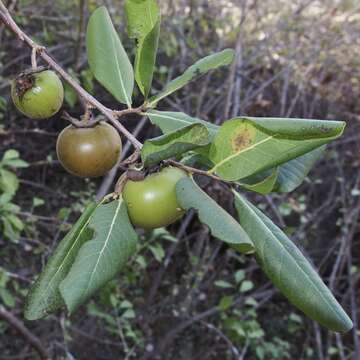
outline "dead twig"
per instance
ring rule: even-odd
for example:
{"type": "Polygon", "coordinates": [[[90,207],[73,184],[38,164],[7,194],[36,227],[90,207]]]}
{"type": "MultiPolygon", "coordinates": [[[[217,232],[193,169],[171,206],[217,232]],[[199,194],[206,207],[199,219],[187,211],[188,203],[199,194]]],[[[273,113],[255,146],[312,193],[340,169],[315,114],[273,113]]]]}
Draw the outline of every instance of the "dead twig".
{"type": "Polygon", "coordinates": [[[10,325],[34,348],[38,353],[41,359],[48,359],[49,355],[48,352],[42,344],[39,338],[32,333],[24,324],[23,322],[18,319],[15,315],[7,310],[2,306],[0,306],[0,318],[7,322],[10,325]]]}

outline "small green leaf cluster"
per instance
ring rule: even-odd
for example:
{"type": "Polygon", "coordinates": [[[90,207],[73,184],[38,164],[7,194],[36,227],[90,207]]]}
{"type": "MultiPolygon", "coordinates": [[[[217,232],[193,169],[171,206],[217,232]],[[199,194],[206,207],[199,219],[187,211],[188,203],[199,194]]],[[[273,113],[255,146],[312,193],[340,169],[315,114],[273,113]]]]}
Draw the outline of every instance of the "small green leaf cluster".
{"type": "Polygon", "coordinates": [[[18,213],[20,212],[20,208],[15,204],[12,201],[19,187],[19,181],[14,169],[27,167],[28,165],[25,161],[20,159],[20,156],[18,151],[11,149],[5,152],[0,162],[0,216],[1,222],[0,227],[5,237],[10,240],[15,242],[18,241],[20,234],[23,230],[25,225],[23,221],[19,218],[18,213]]]}

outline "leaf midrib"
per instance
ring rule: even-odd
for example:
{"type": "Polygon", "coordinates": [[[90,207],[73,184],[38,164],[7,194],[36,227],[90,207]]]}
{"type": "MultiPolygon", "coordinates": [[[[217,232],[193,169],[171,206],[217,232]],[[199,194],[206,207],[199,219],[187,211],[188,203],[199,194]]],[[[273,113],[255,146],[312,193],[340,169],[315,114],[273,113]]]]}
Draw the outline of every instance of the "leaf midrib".
{"type": "MultiPolygon", "coordinates": [[[[119,78],[120,82],[125,98],[126,103],[129,108],[131,107],[130,99],[129,98],[126,91],[122,76],[121,77],[120,63],[119,65],[118,53],[116,49],[114,35],[112,31],[110,36],[111,38],[111,42],[113,50],[115,54],[115,60],[119,78]]],[[[115,31],[114,29],[111,30],[115,31]]]]}
{"type": "MultiPolygon", "coordinates": [[[[284,253],[285,251],[295,264],[305,276],[309,281],[311,285],[315,290],[321,297],[330,308],[341,318],[341,317],[338,311],[328,299],[324,296],[322,292],[318,290],[317,286],[314,283],[312,279],[302,268],[297,262],[289,251],[284,246],[281,241],[279,241],[277,237],[274,234],[263,221],[250,206],[247,205],[245,201],[243,201],[245,205],[254,216],[259,220],[265,229],[266,232],[269,233],[272,238],[275,238],[276,242],[280,244],[281,248],[284,253]]],[[[235,196],[241,200],[239,201],[242,201],[239,195],[236,191],[235,196]]],[[[265,242],[263,242],[263,243],[265,247],[265,242]]]]}
{"type": "Polygon", "coordinates": [[[86,288],[83,292],[83,293],[87,294],[88,291],[94,275],[95,274],[101,258],[103,253],[107,246],[107,244],[110,238],[115,222],[116,219],[122,203],[121,201],[118,201],[118,205],[115,212],[112,220],[110,226],[109,231],[106,238],[104,243],[99,253],[99,255],[97,261],[95,265],[88,281],[88,284],[86,288]]]}
{"type": "MultiPolygon", "coordinates": [[[[91,215],[88,220],[86,222],[83,227],[80,231],[74,242],[58,268],[54,275],[53,275],[46,288],[44,291],[45,294],[49,289],[53,281],[64,265],[66,260],[74,247],[81,236],[83,232],[86,228],[90,221],[91,217],[91,215]]],[[[45,300],[43,297],[41,303],[44,304],[45,300]]]]}
{"type": "Polygon", "coordinates": [[[221,166],[225,163],[242,154],[253,149],[270,140],[274,138],[274,136],[273,135],[265,138],[244,149],[242,149],[231,155],[225,158],[218,163],[211,169],[207,172],[210,174],[215,172],[217,168],[221,166]]]}

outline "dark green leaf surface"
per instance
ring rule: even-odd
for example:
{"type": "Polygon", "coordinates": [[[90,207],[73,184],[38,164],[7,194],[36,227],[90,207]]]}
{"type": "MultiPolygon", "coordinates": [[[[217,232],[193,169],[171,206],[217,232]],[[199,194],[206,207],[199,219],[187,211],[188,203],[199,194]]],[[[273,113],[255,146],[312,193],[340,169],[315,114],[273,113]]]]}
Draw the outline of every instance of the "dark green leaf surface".
{"type": "Polygon", "coordinates": [[[254,244],[256,256],[260,266],[270,279],[289,300],[309,317],[331,330],[339,332],[345,332],[350,330],[353,326],[352,322],[316,272],[307,260],[299,250],[276,225],[259,210],[234,191],[235,197],[235,205],[239,216],[240,222],[254,244]]]}
{"type": "Polygon", "coordinates": [[[170,81],[167,85],[164,90],[150,99],[148,105],[153,108],[160,100],[181,88],[187,84],[195,78],[205,73],[210,70],[215,69],[221,66],[228,65],[233,61],[234,55],[234,49],[226,49],[220,52],[212,54],[204,58],[199,60],[191,66],[180,76],[170,81]]]}
{"type": "Polygon", "coordinates": [[[106,8],[102,6],[93,12],[88,23],[86,38],[86,44],[88,61],[91,69],[96,79],[120,102],[126,104],[130,107],[132,102],[131,98],[134,85],[134,76],[132,66],[124,49],[106,8]]]}
{"type": "Polygon", "coordinates": [[[145,165],[149,165],[158,163],[162,160],[177,156],[189,151],[208,144],[210,143],[210,136],[206,127],[201,124],[193,124],[155,138],[145,141],[144,145],[141,151],[141,156],[145,165]]]}
{"type": "Polygon", "coordinates": [[[134,252],[136,248],[137,236],[129,220],[125,203],[122,199],[105,204],[99,205],[91,217],[88,227],[94,231],[93,238],[85,243],[80,249],[74,263],[66,277],[60,284],[60,291],[63,298],[69,311],[72,312],[82,303],[86,300],[97,290],[107,283],[123,267],[134,252]]]}
{"type": "Polygon", "coordinates": [[[46,266],[43,271],[30,289],[27,296],[24,315],[27,320],[35,320],[41,318],[63,306],[64,302],[60,294],[59,287],[60,282],[64,279],[73,263],[80,247],[86,241],[90,239],[92,235],[92,231],[86,227],[87,224],[96,207],[96,203],[90,203],[81,216],[73,226],[69,233],[62,239],[54,253],[49,259],[46,266]]]}
{"type": "Polygon", "coordinates": [[[179,180],[176,186],[176,192],[178,201],[181,207],[186,210],[193,209],[197,211],[200,221],[208,226],[213,236],[231,245],[235,245],[238,250],[242,252],[248,252],[253,250],[253,244],[246,233],[235,219],[230,215],[210,197],[198,187],[196,183],[189,177],[179,180]]]}
{"type": "Polygon", "coordinates": [[[345,122],[298,119],[292,119],[242,118],[235,118],[225,122],[220,128],[213,141],[209,152],[210,160],[216,165],[208,172],[215,173],[222,178],[229,181],[239,180],[289,161],[323,145],[341,135],[345,126],[345,122]]]}
{"type": "Polygon", "coordinates": [[[155,0],[145,0],[141,1],[135,0],[127,0],[125,3],[125,9],[127,20],[127,26],[129,37],[136,39],[137,43],[134,68],[135,72],[135,78],[140,90],[145,97],[148,95],[151,85],[156,57],[160,27],[160,13],[159,8],[155,0]]]}

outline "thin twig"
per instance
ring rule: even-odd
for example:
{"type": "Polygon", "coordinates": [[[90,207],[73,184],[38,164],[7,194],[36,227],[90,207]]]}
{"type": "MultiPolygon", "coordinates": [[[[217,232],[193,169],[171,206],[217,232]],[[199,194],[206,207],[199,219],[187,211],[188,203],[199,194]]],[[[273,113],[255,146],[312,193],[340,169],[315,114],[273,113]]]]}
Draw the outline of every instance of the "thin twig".
{"type": "Polygon", "coordinates": [[[1,318],[12,326],[38,353],[42,359],[48,359],[49,355],[47,351],[41,342],[39,338],[34,335],[14,314],[8,311],[2,306],[0,306],[0,318],[1,318]]]}

